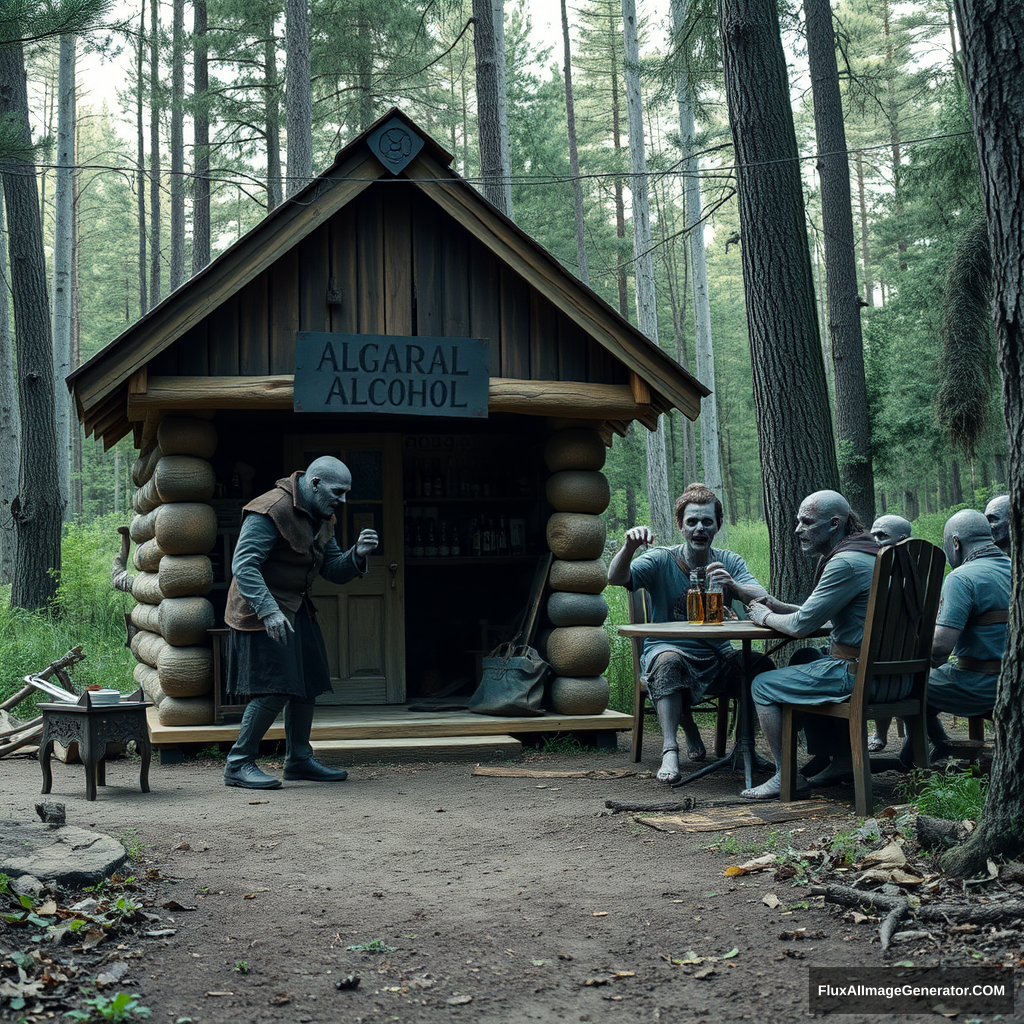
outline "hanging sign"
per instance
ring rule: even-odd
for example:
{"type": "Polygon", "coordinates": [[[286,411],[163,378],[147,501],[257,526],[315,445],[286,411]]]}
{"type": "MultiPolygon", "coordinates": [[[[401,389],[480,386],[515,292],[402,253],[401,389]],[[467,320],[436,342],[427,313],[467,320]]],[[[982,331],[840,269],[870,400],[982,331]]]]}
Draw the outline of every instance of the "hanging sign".
{"type": "Polygon", "coordinates": [[[395,415],[487,418],[488,413],[489,345],[486,340],[467,338],[339,334],[319,332],[297,332],[294,383],[294,408],[295,412],[375,413],[395,415]]]}

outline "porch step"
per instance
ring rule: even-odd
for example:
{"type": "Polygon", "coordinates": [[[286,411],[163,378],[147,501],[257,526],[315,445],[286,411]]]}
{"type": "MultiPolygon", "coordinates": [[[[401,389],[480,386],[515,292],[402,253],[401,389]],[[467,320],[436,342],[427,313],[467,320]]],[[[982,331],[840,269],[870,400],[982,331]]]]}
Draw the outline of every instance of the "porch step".
{"type": "Polygon", "coordinates": [[[373,739],[341,739],[323,740],[311,739],[315,757],[324,764],[344,766],[377,762],[445,760],[472,760],[515,757],[522,752],[522,743],[511,735],[498,735],[477,736],[397,737],[373,739]]]}

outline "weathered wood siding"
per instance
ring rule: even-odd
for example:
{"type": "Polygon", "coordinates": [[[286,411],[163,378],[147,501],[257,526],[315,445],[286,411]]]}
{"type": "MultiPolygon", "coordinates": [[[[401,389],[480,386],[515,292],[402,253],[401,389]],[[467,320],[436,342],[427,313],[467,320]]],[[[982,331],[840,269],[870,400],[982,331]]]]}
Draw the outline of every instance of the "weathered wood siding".
{"type": "Polygon", "coordinates": [[[491,377],[628,384],[628,370],[577,326],[422,195],[400,181],[384,181],[374,185],[288,252],[150,363],[150,375],[246,375],[291,374],[294,363],[294,332],[304,330],[346,333],[482,337],[490,340],[491,377]]]}

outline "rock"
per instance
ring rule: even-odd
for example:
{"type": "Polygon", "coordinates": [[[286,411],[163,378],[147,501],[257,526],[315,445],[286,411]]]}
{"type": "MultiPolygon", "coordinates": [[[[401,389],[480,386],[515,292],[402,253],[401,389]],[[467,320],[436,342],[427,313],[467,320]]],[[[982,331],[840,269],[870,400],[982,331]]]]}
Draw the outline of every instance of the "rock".
{"type": "Polygon", "coordinates": [[[14,879],[10,882],[10,889],[17,895],[39,896],[45,888],[44,883],[32,875],[26,874],[14,879]]]}
{"type": "Polygon", "coordinates": [[[63,826],[66,822],[66,811],[64,803],[53,801],[46,801],[35,805],[35,809],[37,814],[43,822],[55,826],[63,826]]]}
{"type": "Polygon", "coordinates": [[[65,826],[56,830],[42,823],[26,823],[7,820],[0,822],[0,872],[14,878],[30,875],[72,890],[96,884],[122,868],[129,859],[123,845],[109,836],[74,826],[65,826]]]}

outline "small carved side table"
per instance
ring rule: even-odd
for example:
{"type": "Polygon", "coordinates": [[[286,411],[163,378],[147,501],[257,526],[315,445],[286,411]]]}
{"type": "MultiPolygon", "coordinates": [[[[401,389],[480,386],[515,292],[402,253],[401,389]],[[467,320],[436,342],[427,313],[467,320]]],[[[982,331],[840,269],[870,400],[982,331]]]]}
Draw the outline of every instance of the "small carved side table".
{"type": "Polygon", "coordinates": [[[105,758],[108,743],[126,743],[134,739],[141,758],[140,781],[141,792],[150,792],[148,777],[152,748],[148,732],[146,709],[152,706],[151,702],[139,700],[123,700],[119,703],[107,705],[93,704],[87,690],[78,703],[42,703],[37,706],[43,717],[43,726],[38,755],[43,776],[42,794],[50,794],[52,786],[51,756],[54,742],[58,741],[65,746],[77,741],[86,772],[86,797],[89,802],[96,799],[98,785],[105,786],[105,758]]]}

